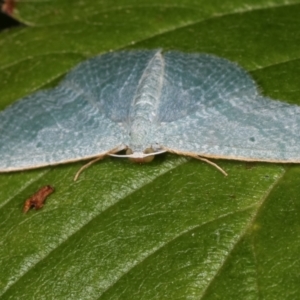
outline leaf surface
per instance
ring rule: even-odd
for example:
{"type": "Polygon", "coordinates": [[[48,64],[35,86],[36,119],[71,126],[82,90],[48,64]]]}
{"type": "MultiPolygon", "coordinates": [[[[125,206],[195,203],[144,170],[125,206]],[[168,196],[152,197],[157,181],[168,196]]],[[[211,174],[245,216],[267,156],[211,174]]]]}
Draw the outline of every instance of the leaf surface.
{"type": "MultiPolygon", "coordinates": [[[[92,166],[83,173],[77,182],[72,181],[74,175],[84,162],[18,173],[0,174],[0,299],[297,299],[299,294],[300,201],[299,194],[300,167],[296,166],[228,161],[217,162],[230,174],[227,178],[210,166],[194,160],[168,154],[159,156],[151,164],[137,165],[121,159],[108,158],[92,166]],[[48,199],[44,208],[39,211],[32,211],[25,215],[21,212],[24,201],[46,183],[53,185],[56,191],[48,199]]],[[[0,33],[0,104],[1,110],[17,99],[42,88],[54,86],[77,63],[96,54],[123,49],[143,49],[158,48],[210,53],[235,61],[251,72],[264,95],[299,105],[300,29],[300,1],[180,1],[113,1],[58,1],[17,2],[13,15],[27,25],[0,33]]]]}

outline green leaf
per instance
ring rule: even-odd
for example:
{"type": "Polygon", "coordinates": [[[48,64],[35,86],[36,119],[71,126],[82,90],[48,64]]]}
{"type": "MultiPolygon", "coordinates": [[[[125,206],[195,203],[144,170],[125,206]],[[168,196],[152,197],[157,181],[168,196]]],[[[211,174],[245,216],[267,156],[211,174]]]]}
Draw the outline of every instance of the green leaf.
{"type": "MultiPolygon", "coordinates": [[[[299,299],[300,200],[299,194],[300,166],[217,161],[230,175],[225,177],[211,166],[195,160],[168,154],[157,157],[151,164],[137,165],[121,159],[107,158],[85,170],[77,182],[73,182],[73,176],[85,162],[0,175],[0,299],[273,299],[299,299]],[[55,193],[48,198],[43,209],[23,215],[22,208],[24,201],[46,183],[55,186],[55,193]]],[[[28,25],[0,32],[0,105],[2,109],[19,98],[44,87],[54,86],[78,62],[94,55],[112,50],[158,48],[210,53],[235,61],[250,71],[264,95],[300,105],[299,93],[300,57],[300,1],[258,0],[236,1],[156,0],[150,1],[124,0],[113,1],[58,0],[54,1],[18,1],[12,15],[28,25]]]]}

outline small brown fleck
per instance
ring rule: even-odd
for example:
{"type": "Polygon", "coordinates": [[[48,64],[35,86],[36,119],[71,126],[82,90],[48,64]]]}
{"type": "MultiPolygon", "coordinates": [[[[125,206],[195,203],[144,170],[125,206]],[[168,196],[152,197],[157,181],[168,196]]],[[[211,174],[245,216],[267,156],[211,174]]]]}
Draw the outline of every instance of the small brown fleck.
{"type": "Polygon", "coordinates": [[[5,1],[2,6],[2,12],[8,14],[8,15],[12,15],[15,8],[16,2],[15,4],[15,0],[5,0],[5,1]]]}
{"type": "Polygon", "coordinates": [[[34,208],[37,210],[43,207],[44,204],[46,199],[50,194],[54,192],[54,188],[52,186],[48,185],[47,185],[41,188],[33,195],[25,201],[23,208],[23,212],[26,213],[32,208],[34,208]]]}

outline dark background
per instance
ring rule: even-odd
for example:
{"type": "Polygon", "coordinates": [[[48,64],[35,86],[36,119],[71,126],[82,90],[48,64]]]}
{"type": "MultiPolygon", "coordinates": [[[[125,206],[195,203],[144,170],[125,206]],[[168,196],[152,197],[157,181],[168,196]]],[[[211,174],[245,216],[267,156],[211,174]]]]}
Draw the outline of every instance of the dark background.
{"type": "MultiPolygon", "coordinates": [[[[4,29],[21,25],[20,23],[7,15],[3,13],[2,12],[0,8],[0,31],[4,30],[4,29]]],[[[0,1],[0,7],[1,7],[4,1],[0,1]]]]}

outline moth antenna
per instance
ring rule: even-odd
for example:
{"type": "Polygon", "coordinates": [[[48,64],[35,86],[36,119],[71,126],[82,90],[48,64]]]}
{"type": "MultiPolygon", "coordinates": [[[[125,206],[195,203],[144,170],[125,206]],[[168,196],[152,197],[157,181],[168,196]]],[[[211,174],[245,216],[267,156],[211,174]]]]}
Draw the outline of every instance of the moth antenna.
{"type": "MultiPolygon", "coordinates": [[[[128,158],[132,158],[137,157],[133,155],[135,154],[119,154],[121,155],[110,153],[112,154],[108,154],[108,155],[113,157],[128,158]]],[[[144,152],[143,157],[146,157],[160,154],[168,152],[165,150],[161,150],[159,151],[158,151],[150,153],[145,153],[144,152]]]]}

